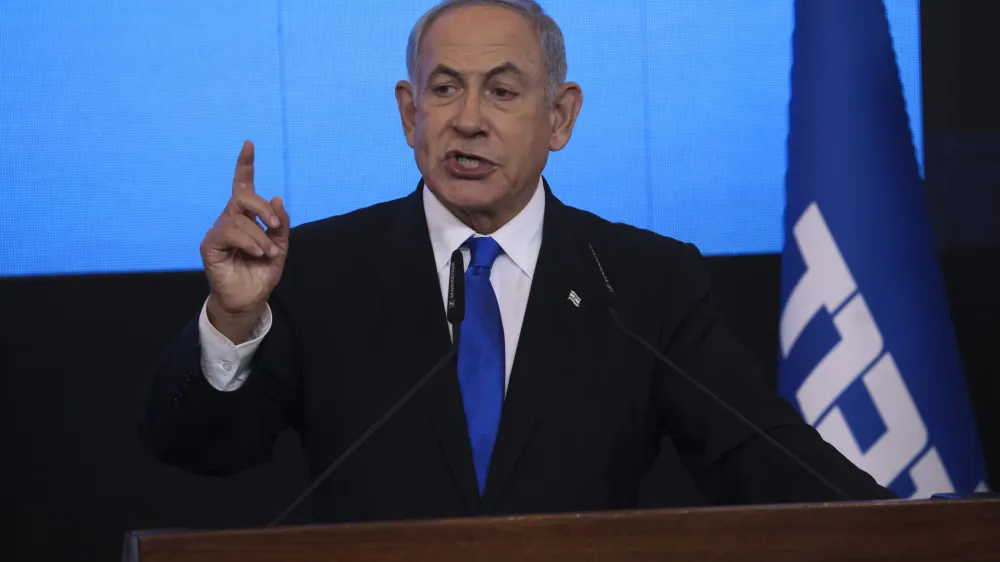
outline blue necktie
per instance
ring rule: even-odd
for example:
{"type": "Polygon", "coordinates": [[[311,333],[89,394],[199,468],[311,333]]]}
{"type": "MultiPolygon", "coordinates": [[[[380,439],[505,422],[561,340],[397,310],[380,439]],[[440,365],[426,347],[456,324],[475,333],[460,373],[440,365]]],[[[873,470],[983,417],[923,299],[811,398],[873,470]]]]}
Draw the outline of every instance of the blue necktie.
{"type": "Polygon", "coordinates": [[[491,266],[502,250],[496,241],[488,237],[471,237],[462,245],[471,251],[470,265],[465,273],[465,289],[466,311],[465,318],[461,325],[457,363],[459,380],[480,497],[484,493],[487,475],[499,425],[504,395],[505,358],[503,328],[497,299],[490,281],[491,266]]]}

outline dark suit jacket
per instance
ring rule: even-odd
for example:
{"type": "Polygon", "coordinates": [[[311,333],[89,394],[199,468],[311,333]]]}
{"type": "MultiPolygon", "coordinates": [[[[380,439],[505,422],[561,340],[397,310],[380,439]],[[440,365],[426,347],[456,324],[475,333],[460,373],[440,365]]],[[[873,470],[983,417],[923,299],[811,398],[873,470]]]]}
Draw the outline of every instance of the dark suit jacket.
{"type": "MultiPolygon", "coordinates": [[[[316,492],[317,519],[328,521],[387,519],[630,508],[636,505],[640,479],[657,457],[661,434],[669,434],[704,497],[715,503],[751,503],[839,499],[687,382],[614,327],[602,295],[603,281],[587,245],[592,245],[616,293],[616,306],[623,321],[767,432],[857,499],[893,497],[806,426],[791,406],[765,387],[755,363],[731,336],[714,307],[706,268],[695,247],[634,227],[612,223],[559,202],[547,188],[543,237],[484,496],[478,495],[454,363],[429,384],[316,492]],[[571,289],[583,299],[578,308],[567,299],[571,289]]],[[[208,475],[227,475],[269,460],[276,436],[289,426],[299,432],[313,473],[317,475],[450,349],[450,338],[419,189],[411,196],[294,228],[284,275],[270,300],[274,324],[257,351],[247,383],[229,394],[214,390],[201,374],[197,320],[192,320],[165,356],[152,381],[142,432],[148,448],[164,462],[208,475]]]]}

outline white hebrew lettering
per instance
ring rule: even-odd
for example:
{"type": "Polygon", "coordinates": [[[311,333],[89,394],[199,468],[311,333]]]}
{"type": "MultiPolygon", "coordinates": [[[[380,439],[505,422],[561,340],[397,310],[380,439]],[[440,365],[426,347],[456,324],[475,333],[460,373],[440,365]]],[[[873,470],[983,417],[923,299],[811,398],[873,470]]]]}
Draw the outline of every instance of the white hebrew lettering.
{"type": "Polygon", "coordinates": [[[841,339],[816,365],[797,390],[796,399],[806,421],[814,425],[822,436],[850,460],[873,476],[881,485],[888,485],[912,464],[910,471],[916,490],[914,497],[928,497],[932,494],[953,491],[953,485],[936,449],[928,446],[928,431],[890,352],[884,350],[884,340],[875,320],[848,267],[817,205],[814,201],[805,209],[792,231],[807,269],[788,297],[780,322],[780,340],[783,357],[787,358],[808,324],[824,307],[830,315],[841,339]],[[835,402],[860,375],[886,430],[867,451],[863,452],[841,409],[835,402]]]}
{"type": "Polygon", "coordinates": [[[915,493],[910,497],[919,498],[928,498],[935,493],[954,493],[954,487],[947,473],[936,448],[932,447],[912,467],[910,474],[916,488],[915,493]]]}
{"type": "Polygon", "coordinates": [[[891,354],[887,353],[861,378],[887,430],[866,452],[862,452],[840,409],[836,406],[816,427],[822,436],[855,464],[867,472],[881,484],[886,485],[903,472],[913,459],[922,452],[927,443],[927,431],[899,373],[891,354]]]}
{"type": "Polygon", "coordinates": [[[804,417],[807,423],[814,424],[822,414],[880,354],[883,348],[883,339],[862,295],[857,293],[842,310],[834,317],[833,321],[841,339],[816,366],[798,389],[796,396],[804,417]]]}
{"type": "Polygon", "coordinates": [[[806,271],[789,295],[780,322],[780,339],[783,356],[787,357],[807,324],[824,305],[831,315],[856,289],[856,284],[815,202],[813,202],[805,210],[793,229],[795,239],[806,267],[806,271]]]}

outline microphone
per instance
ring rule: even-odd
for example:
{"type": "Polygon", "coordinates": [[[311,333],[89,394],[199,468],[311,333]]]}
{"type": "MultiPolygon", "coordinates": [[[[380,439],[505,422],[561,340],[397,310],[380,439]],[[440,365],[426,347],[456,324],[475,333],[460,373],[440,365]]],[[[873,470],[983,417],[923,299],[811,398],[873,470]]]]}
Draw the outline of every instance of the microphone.
{"type": "Polygon", "coordinates": [[[844,500],[849,501],[855,501],[855,499],[833,483],[743,415],[728,403],[662,353],[645,339],[632,331],[622,322],[615,307],[615,294],[598,257],[592,246],[588,243],[588,247],[604,283],[606,291],[608,312],[616,326],[624,333],[652,354],[657,360],[666,365],[694,386],[702,393],[734,416],[746,427],[800,467],[817,481],[844,500]]]}
{"type": "Polygon", "coordinates": [[[461,322],[464,320],[465,311],[464,290],[464,260],[463,255],[460,249],[456,249],[452,254],[449,278],[448,298],[446,307],[448,322],[453,326],[453,340],[457,349],[458,333],[461,322]]]}
{"type": "Polygon", "coordinates": [[[272,528],[279,525],[306,499],[321,485],[379,429],[405,405],[457,355],[460,325],[464,318],[465,311],[464,292],[464,259],[460,249],[453,251],[450,269],[447,308],[447,318],[453,329],[453,344],[447,353],[415,384],[336,459],[286,508],[277,516],[267,524],[265,528],[272,528]]]}

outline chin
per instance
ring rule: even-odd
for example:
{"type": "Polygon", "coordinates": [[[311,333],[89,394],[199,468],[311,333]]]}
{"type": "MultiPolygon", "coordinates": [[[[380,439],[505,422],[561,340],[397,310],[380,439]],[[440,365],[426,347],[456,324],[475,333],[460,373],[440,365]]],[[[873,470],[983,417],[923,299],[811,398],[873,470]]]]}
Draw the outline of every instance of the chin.
{"type": "Polygon", "coordinates": [[[436,182],[435,187],[432,191],[438,198],[448,205],[464,210],[477,211],[484,211],[495,209],[502,200],[503,190],[487,182],[475,180],[467,180],[448,177],[436,182]]]}

